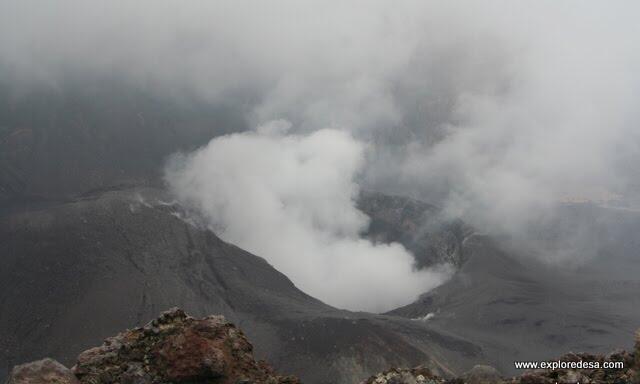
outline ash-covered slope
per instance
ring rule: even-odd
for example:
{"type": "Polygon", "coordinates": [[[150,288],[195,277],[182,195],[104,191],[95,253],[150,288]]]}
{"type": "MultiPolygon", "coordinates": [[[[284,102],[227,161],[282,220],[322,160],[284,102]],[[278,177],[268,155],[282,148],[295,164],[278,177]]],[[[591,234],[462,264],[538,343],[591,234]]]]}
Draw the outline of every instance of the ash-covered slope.
{"type": "Polygon", "coordinates": [[[480,348],[445,331],[434,332],[428,324],[394,317],[336,310],[301,292],[284,276],[262,259],[222,241],[209,231],[199,229],[179,218],[179,207],[162,202],[168,198],[154,189],[105,191],[69,201],[29,203],[4,212],[0,218],[0,255],[3,267],[0,271],[0,338],[3,342],[0,357],[3,377],[8,366],[48,356],[67,364],[81,351],[122,329],[145,323],[166,307],[179,306],[195,316],[222,314],[242,328],[257,345],[256,355],[267,359],[279,370],[296,374],[309,383],[354,382],[389,366],[409,366],[428,363],[439,372],[462,371],[481,356],[480,348]]]}
{"type": "Polygon", "coordinates": [[[475,231],[461,220],[446,219],[442,216],[440,208],[415,199],[399,196],[392,196],[369,191],[362,191],[358,201],[358,208],[370,217],[370,224],[366,236],[377,242],[387,243],[392,242],[402,243],[416,258],[416,266],[420,268],[443,263],[447,263],[457,267],[461,266],[465,260],[462,250],[462,242],[475,231]]]}
{"type": "MultiPolygon", "coordinates": [[[[190,317],[178,308],[172,308],[144,326],[124,331],[105,340],[103,344],[80,353],[71,369],[50,358],[30,362],[13,367],[7,384],[59,384],[132,383],[142,384],[161,383],[207,383],[230,384],[246,383],[261,384],[301,384],[297,377],[276,372],[266,361],[256,361],[253,352],[253,346],[240,329],[220,316],[210,316],[200,319],[190,317]]],[[[581,354],[569,353],[554,361],[560,361],[568,366],[528,371],[512,378],[504,377],[494,368],[484,365],[476,365],[469,371],[457,377],[443,378],[426,367],[393,367],[370,377],[359,384],[551,384],[559,382],[568,383],[640,383],[640,339],[637,334],[635,348],[630,352],[618,351],[605,355],[581,354]]],[[[333,378],[332,382],[336,382],[340,378],[333,378]]]]}
{"type": "MultiPolygon", "coordinates": [[[[627,347],[640,321],[640,302],[637,296],[639,285],[637,280],[620,280],[610,272],[615,268],[586,271],[590,268],[571,269],[543,263],[530,258],[517,257],[504,251],[494,239],[475,234],[464,242],[463,252],[467,260],[451,280],[423,296],[413,304],[394,310],[391,314],[421,319],[436,328],[450,331],[463,336],[482,346],[489,360],[482,362],[496,366],[502,373],[514,373],[513,361],[545,359],[561,351],[607,352],[612,346],[627,347]]],[[[597,265],[601,260],[593,260],[588,264],[597,265]]]]}

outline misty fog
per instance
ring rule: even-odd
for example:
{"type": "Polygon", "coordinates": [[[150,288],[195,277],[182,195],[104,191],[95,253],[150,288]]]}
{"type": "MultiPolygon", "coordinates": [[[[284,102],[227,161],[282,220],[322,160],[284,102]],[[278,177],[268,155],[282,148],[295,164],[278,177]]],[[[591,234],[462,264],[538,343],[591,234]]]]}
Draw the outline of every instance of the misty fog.
{"type": "Polygon", "coordinates": [[[367,227],[367,218],[355,208],[356,193],[363,188],[412,196],[441,206],[449,217],[462,217],[480,231],[507,235],[526,244],[548,261],[587,257],[589,252],[569,252],[572,242],[536,250],[538,238],[528,235],[541,222],[553,222],[557,203],[582,199],[634,208],[638,200],[640,148],[639,111],[640,80],[637,12],[640,6],[637,2],[535,1],[526,2],[354,1],[341,2],[299,1],[257,2],[245,1],[144,2],[61,1],[57,2],[0,1],[0,78],[17,99],[40,87],[58,88],[85,79],[115,77],[151,93],[178,100],[196,99],[212,107],[235,104],[244,123],[238,132],[198,143],[202,148],[167,159],[167,183],[180,199],[200,211],[223,238],[267,259],[305,291],[336,306],[381,311],[406,303],[444,280],[447,270],[414,270],[412,257],[400,244],[374,244],[358,236],[367,227]],[[395,282],[392,287],[378,285],[381,278],[395,282]]]}

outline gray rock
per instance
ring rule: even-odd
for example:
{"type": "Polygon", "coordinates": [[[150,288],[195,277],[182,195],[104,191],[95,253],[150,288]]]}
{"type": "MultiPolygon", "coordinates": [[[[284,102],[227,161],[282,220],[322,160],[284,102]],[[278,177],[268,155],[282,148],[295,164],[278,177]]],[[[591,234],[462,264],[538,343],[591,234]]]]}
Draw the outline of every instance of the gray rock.
{"type": "Polygon", "coordinates": [[[471,370],[465,373],[462,377],[467,384],[490,384],[497,383],[501,382],[501,376],[499,372],[494,368],[490,366],[486,365],[475,365],[471,370]]]}
{"type": "Polygon", "coordinates": [[[79,384],[79,382],[72,372],[62,364],[50,358],[40,360],[20,365],[14,367],[9,377],[7,384],[43,384],[47,383],[56,384],[79,384]]]}

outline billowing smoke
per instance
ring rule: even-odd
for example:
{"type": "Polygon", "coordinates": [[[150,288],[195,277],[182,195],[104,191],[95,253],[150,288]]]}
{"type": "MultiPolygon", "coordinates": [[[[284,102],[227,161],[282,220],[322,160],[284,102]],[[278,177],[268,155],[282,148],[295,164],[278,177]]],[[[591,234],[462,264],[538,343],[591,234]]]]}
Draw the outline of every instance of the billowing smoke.
{"type": "Polygon", "coordinates": [[[322,129],[306,135],[287,134],[291,124],[283,121],[275,121],[260,127],[255,131],[219,137],[194,153],[174,158],[167,171],[166,180],[179,199],[205,216],[214,231],[224,239],[264,257],[304,291],[330,304],[342,308],[380,312],[406,304],[444,280],[447,270],[414,270],[412,255],[399,244],[374,244],[359,235],[367,228],[368,218],[354,206],[359,189],[353,180],[364,165],[364,145],[342,130],[322,129]]]}
{"type": "MultiPolygon", "coordinates": [[[[421,198],[444,207],[449,214],[467,219],[480,231],[506,233],[516,238],[526,238],[533,227],[554,219],[554,204],[565,199],[619,199],[628,204],[639,201],[640,111],[636,105],[640,95],[640,23],[636,21],[640,3],[633,1],[464,1],[299,1],[258,2],[250,1],[174,2],[170,1],[102,2],[64,0],[46,3],[28,1],[0,1],[0,75],[5,82],[58,84],[76,76],[119,76],[143,88],[170,95],[194,94],[214,104],[222,102],[240,106],[251,127],[282,118],[292,122],[291,137],[283,136],[284,142],[327,128],[344,131],[371,146],[357,167],[361,187],[421,198]]],[[[256,133],[222,140],[258,140],[256,133]]],[[[241,161],[252,162],[250,154],[241,161]]]]}

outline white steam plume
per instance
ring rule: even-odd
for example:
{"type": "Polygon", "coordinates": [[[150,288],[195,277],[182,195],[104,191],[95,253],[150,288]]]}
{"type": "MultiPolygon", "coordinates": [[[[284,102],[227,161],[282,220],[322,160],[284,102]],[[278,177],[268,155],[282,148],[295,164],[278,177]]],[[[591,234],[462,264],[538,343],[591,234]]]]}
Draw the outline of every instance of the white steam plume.
{"type": "Polygon", "coordinates": [[[293,122],[296,133],[306,133],[329,127],[348,127],[351,135],[374,146],[362,167],[362,184],[366,188],[418,197],[443,206],[454,215],[461,215],[482,231],[528,236],[528,222],[555,217],[553,203],[568,197],[613,195],[640,202],[640,109],[636,108],[640,95],[640,25],[637,21],[640,1],[553,0],[407,1],[352,0],[338,1],[290,0],[267,2],[237,0],[116,2],[65,0],[51,2],[0,0],[0,80],[58,84],[73,76],[97,77],[114,74],[157,92],[196,94],[209,101],[231,103],[246,113],[252,127],[281,117],[293,122]]]}
{"type": "Polygon", "coordinates": [[[375,244],[359,237],[368,224],[368,218],[354,206],[359,189],[353,179],[363,166],[365,147],[342,130],[322,129],[305,136],[288,135],[289,122],[277,121],[260,127],[256,131],[225,136],[214,139],[205,147],[187,156],[175,158],[170,164],[166,176],[169,185],[180,200],[204,214],[215,231],[224,239],[265,258],[286,275],[302,290],[328,303],[341,308],[381,312],[409,303],[419,295],[442,282],[446,276],[445,270],[413,270],[413,256],[399,244],[375,244]]]}

